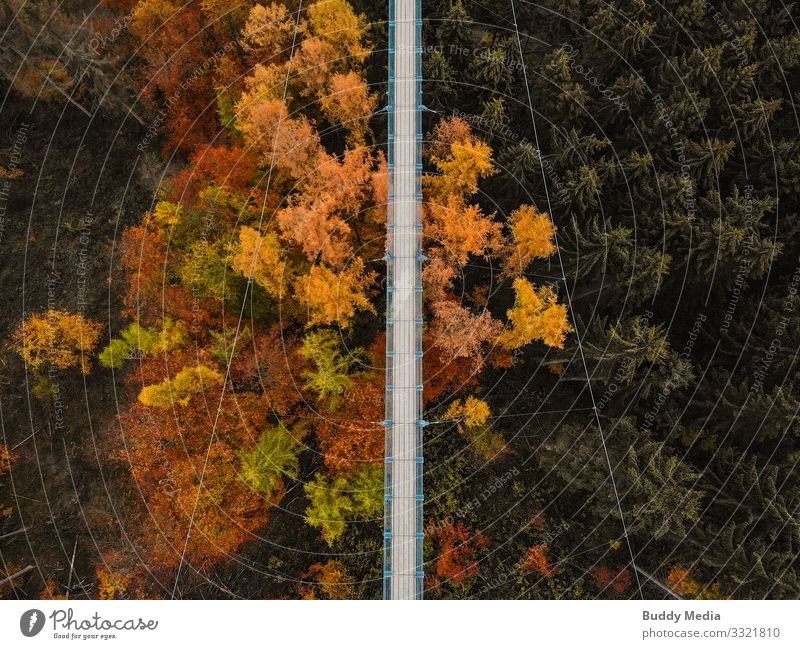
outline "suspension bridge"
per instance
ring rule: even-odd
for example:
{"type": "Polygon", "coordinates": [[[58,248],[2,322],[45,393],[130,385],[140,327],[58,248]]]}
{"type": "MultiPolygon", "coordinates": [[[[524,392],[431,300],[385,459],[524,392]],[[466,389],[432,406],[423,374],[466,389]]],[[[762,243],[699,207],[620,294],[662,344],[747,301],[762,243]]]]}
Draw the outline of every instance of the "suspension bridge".
{"type": "Polygon", "coordinates": [[[389,0],[388,91],[388,159],[389,193],[387,220],[387,320],[385,494],[384,519],[384,599],[421,599],[423,588],[423,509],[422,400],[422,261],[421,173],[422,169],[421,34],[421,0],[389,0]]]}

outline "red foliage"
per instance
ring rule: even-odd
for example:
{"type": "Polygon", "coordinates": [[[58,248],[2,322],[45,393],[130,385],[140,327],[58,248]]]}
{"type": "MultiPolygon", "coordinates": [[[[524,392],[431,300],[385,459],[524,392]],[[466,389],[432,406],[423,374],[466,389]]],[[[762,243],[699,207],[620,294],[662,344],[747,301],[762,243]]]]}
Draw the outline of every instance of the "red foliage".
{"type": "Polygon", "coordinates": [[[187,89],[175,103],[168,109],[166,118],[162,128],[166,136],[162,146],[162,154],[166,159],[177,153],[185,155],[215,137],[221,129],[217,116],[215,101],[215,92],[210,79],[205,78],[187,83],[187,89]]]}
{"type": "Polygon", "coordinates": [[[255,538],[255,532],[267,523],[269,507],[282,498],[283,492],[276,493],[268,503],[239,478],[239,452],[250,449],[267,425],[268,410],[261,398],[251,394],[226,396],[217,417],[218,393],[215,389],[211,394],[195,398],[188,406],[177,406],[165,414],[135,403],[119,419],[119,430],[112,444],[117,446],[116,458],[129,466],[132,478],[131,495],[145,506],[139,513],[129,512],[126,519],[139,553],[150,569],[159,572],[172,570],[180,564],[181,556],[196,569],[202,570],[233,552],[244,542],[255,538]]]}
{"type": "Polygon", "coordinates": [[[306,369],[308,361],[298,352],[298,342],[293,338],[286,338],[279,325],[275,325],[266,332],[259,333],[236,354],[231,365],[231,375],[237,390],[251,390],[257,393],[263,393],[269,412],[284,418],[288,417],[290,413],[303,399],[301,390],[302,380],[301,375],[306,369]]]}
{"type": "Polygon", "coordinates": [[[210,184],[240,192],[244,191],[256,172],[256,165],[248,153],[238,146],[214,146],[207,144],[201,144],[195,148],[190,157],[190,165],[179,172],[171,181],[171,191],[167,200],[182,203],[185,209],[193,206],[200,191],[210,184]]]}
{"type": "Polygon", "coordinates": [[[380,423],[384,418],[384,383],[381,376],[369,375],[356,378],[352,387],[336,400],[334,407],[329,412],[321,413],[321,418],[316,425],[316,431],[325,459],[326,465],[333,471],[344,471],[358,467],[364,462],[376,462],[382,460],[384,453],[384,429],[380,423]]]}
{"type": "Polygon", "coordinates": [[[149,231],[145,226],[128,227],[123,233],[120,242],[120,264],[127,286],[122,298],[126,308],[122,315],[147,323],[157,320],[162,311],[163,295],[166,271],[167,247],[162,233],[149,231]]]}
{"type": "Polygon", "coordinates": [[[598,589],[603,590],[610,586],[618,595],[624,593],[630,586],[632,582],[632,578],[630,572],[626,567],[619,570],[615,570],[603,565],[597,567],[591,572],[594,578],[598,589]]]}
{"type": "Polygon", "coordinates": [[[442,582],[449,582],[457,585],[461,585],[478,573],[478,563],[475,559],[475,554],[479,549],[488,545],[489,539],[477,530],[473,532],[462,523],[454,525],[450,520],[436,530],[430,535],[437,545],[438,553],[435,562],[435,576],[432,580],[431,587],[437,592],[441,590],[442,582]]]}
{"type": "Polygon", "coordinates": [[[127,32],[132,36],[128,54],[137,63],[131,68],[142,88],[143,95],[150,108],[150,114],[146,116],[147,123],[160,129],[166,136],[162,152],[167,156],[176,151],[182,154],[190,153],[198,144],[210,141],[221,129],[217,107],[217,83],[234,93],[236,88],[230,88],[231,81],[242,74],[246,62],[241,48],[231,47],[232,39],[246,16],[245,5],[239,3],[238,9],[230,12],[218,2],[158,0],[105,0],[105,4],[118,13],[118,20],[128,26],[127,32]],[[220,12],[225,12],[225,18],[220,20],[220,12]]]}
{"type": "Polygon", "coordinates": [[[545,544],[540,544],[530,548],[527,556],[523,564],[523,570],[530,572],[536,572],[546,577],[551,577],[558,573],[558,569],[551,566],[549,558],[547,556],[548,546],[545,544]]]}
{"type": "Polygon", "coordinates": [[[196,331],[204,330],[210,326],[219,326],[221,322],[219,305],[206,300],[197,302],[188,288],[170,283],[170,270],[175,261],[170,256],[164,234],[160,231],[154,231],[144,226],[133,226],[125,229],[120,239],[120,259],[119,264],[125,283],[122,296],[124,307],[122,315],[138,322],[144,326],[159,322],[166,316],[193,324],[196,331]]]}
{"type": "Polygon", "coordinates": [[[423,394],[426,406],[432,404],[442,397],[470,387],[476,384],[478,376],[472,363],[466,362],[462,359],[456,359],[449,362],[443,362],[442,358],[446,356],[445,352],[436,347],[426,347],[423,358],[423,373],[424,389],[423,394]]]}

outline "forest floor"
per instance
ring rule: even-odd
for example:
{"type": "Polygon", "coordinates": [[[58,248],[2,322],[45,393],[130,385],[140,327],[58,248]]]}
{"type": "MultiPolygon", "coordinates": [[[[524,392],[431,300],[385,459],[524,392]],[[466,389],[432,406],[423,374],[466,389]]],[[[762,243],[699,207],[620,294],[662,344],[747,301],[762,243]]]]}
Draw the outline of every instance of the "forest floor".
{"type": "MultiPolygon", "coordinates": [[[[24,317],[49,307],[79,312],[116,330],[119,310],[109,280],[115,241],[123,226],[139,219],[154,194],[153,168],[142,163],[136,147],[142,136],[138,123],[122,125],[99,114],[92,120],[75,109],[30,101],[9,93],[5,104],[0,163],[7,165],[16,144],[20,177],[11,181],[2,236],[0,335],[5,342],[24,317]]],[[[0,502],[15,509],[0,534],[24,527],[26,532],[0,541],[0,553],[5,574],[33,565],[15,592],[34,598],[48,580],[77,594],[91,586],[97,553],[89,522],[106,494],[95,445],[117,412],[111,372],[94,371],[86,377],[73,370],[49,374],[49,386],[37,386],[17,355],[6,344],[0,357],[0,400],[3,441],[19,457],[12,473],[3,480],[0,502]]]]}

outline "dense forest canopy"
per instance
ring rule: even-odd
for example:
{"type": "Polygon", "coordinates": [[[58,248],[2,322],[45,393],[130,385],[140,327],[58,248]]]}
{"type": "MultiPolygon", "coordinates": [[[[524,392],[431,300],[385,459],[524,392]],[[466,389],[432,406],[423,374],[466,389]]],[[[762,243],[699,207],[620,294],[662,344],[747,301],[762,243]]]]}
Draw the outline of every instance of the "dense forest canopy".
{"type": "MultiPolygon", "coordinates": [[[[5,0],[0,7],[5,36],[0,62],[11,141],[0,160],[4,217],[0,244],[26,253],[3,271],[2,282],[26,287],[9,295],[3,326],[3,437],[0,444],[0,545],[3,597],[147,597],[378,598],[381,592],[383,528],[387,166],[387,4],[360,1],[106,0],[100,3],[5,0]]],[[[795,598],[800,596],[796,356],[799,345],[797,196],[800,185],[797,97],[800,44],[794,6],[767,2],[660,2],[423,0],[423,97],[424,338],[426,598],[795,598]]]]}

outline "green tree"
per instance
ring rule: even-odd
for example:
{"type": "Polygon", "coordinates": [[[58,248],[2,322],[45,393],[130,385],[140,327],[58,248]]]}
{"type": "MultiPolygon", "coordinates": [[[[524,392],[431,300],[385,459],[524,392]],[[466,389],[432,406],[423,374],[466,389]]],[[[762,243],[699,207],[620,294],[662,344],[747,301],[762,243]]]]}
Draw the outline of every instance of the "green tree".
{"type": "Polygon", "coordinates": [[[341,353],[338,337],[335,332],[328,330],[320,330],[306,334],[301,351],[303,356],[313,362],[315,369],[302,374],[307,388],[314,391],[320,399],[341,395],[346,390],[353,385],[353,369],[363,361],[363,350],[357,349],[351,351],[346,355],[341,353]]]}
{"type": "Polygon", "coordinates": [[[203,365],[198,365],[180,371],[172,378],[164,379],[161,383],[144,387],[139,394],[139,401],[145,405],[160,408],[168,408],[177,405],[187,405],[193,396],[207,391],[220,385],[223,381],[223,375],[218,371],[203,365]]]}
{"type": "Polygon", "coordinates": [[[323,538],[331,545],[343,535],[349,522],[367,522],[379,515],[383,505],[383,467],[376,465],[367,464],[351,472],[331,477],[318,473],[313,481],[305,486],[306,495],[311,502],[305,517],[308,524],[322,529],[323,538]]]}
{"type": "Polygon", "coordinates": [[[120,338],[114,339],[103,350],[98,357],[102,365],[111,368],[121,368],[126,358],[137,357],[143,357],[160,353],[168,353],[179,349],[186,343],[187,333],[185,325],[180,321],[175,321],[170,318],[165,318],[161,327],[143,327],[138,323],[133,323],[121,332],[120,338]]]}
{"type": "Polygon", "coordinates": [[[298,454],[300,447],[300,441],[280,422],[262,433],[256,445],[251,451],[240,454],[242,479],[257,491],[263,494],[268,499],[274,494],[285,476],[296,480],[299,471],[298,454]]]}

